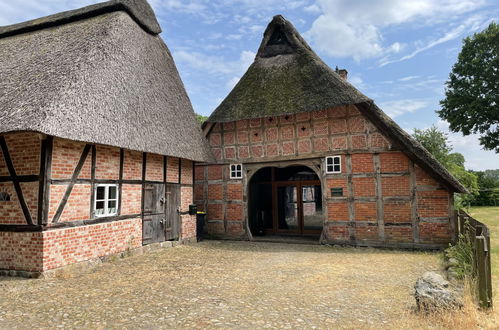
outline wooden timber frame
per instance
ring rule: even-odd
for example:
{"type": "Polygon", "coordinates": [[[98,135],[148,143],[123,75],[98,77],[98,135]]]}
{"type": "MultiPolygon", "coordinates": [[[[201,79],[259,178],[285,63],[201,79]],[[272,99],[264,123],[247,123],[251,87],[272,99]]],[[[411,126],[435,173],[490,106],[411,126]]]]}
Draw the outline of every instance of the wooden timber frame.
{"type": "MultiPolygon", "coordinates": [[[[249,184],[253,175],[260,169],[268,167],[275,167],[280,168],[292,166],[305,166],[313,170],[319,177],[323,194],[323,214],[328,215],[328,203],[347,202],[349,216],[345,221],[329,221],[325,215],[323,229],[318,242],[325,244],[343,244],[359,246],[419,249],[443,249],[447,244],[421,242],[419,236],[419,229],[420,223],[435,223],[450,222],[451,228],[455,229],[455,218],[453,210],[453,194],[449,194],[448,202],[449,208],[449,217],[422,217],[418,215],[418,192],[436,190],[445,188],[426,186],[416,186],[416,163],[410,158],[408,171],[398,172],[381,172],[380,155],[377,151],[372,152],[374,173],[352,173],[352,155],[358,153],[366,153],[366,151],[340,151],[336,153],[327,155],[341,155],[345,162],[345,170],[339,174],[326,174],[324,170],[325,164],[325,155],[318,156],[314,155],[294,159],[256,162],[250,161],[243,164],[243,176],[241,180],[243,187],[243,226],[246,234],[242,239],[253,240],[249,222],[249,184]],[[383,196],[381,183],[383,177],[395,177],[398,176],[405,176],[409,177],[410,191],[409,196],[383,196]],[[391,222],[385,221],[384,202],[410,202],[410,222],[391,222]],[[374,179],[376,195],[372,197],[354,197],[353,179],[370,177],[374,179]],[[355,211],[355,202],[372,202],[376,204],[376,221],[362,221],[356,220],[355,211]],[[390,241],[386,236],[386,228],[399,227],[411,228],[413,241],[409,242],[390,241]],[[333,197],[328,194],[327,178],[343,178],[347,180],[347,195],[340,197],[333,197]],[[373,226],[378,228],[378,238],[370,240],[359,240],[355,234],[355,228],[364,228],[373,226]],[[330,230],[337,226],[348,227],[348,240],[336,240],[330,237],[330,230]]],[[[210,180],[210,184],[229,182],[227,171],[224,170],[222,180],[210,180]]],[[[222,222],[226,229],[231,222],[224,215],[224,220],[208,220],[209,223],[222,222]]],[[[198,164],[205,167],[202,181],[207,180],[207,169],[210,164],[198,164]]],[[[222,203],[240,203],[228,200],[225,189],[222,203]]],[[[231,163],[217,162],[217,165],[229,166],[231,163]]],[[[400,152],[400,150],[393,149],[382,153],[400,152]]],[[[207,184],[204,184],[204,196],[207,196],[207,184]]],[[[208,200],[204,199],[204,208],[207,209],[208,200]]],[[[455,241],[455,231],[451,240],[455,241]]],[[[209,203],[219,203],[214,200],[209,203]]],[[[204,183],[198,180],[197,184],[204,183]]]]}
{"type": "MultiPolygon", "coordinates": [[[[145,184],[156,184],[173,185],[181,187],[185,186],[194,189],[194,162],[192,162],[193,170],[193,179],[191,184],[182,184],[182,163],[183,159],[175,157],[178,161],[178,181],[169,183],[167,179],[168,163],[168,156],[163,155],[162,181],[146,180],[147,153],[142,151],[142,178],[138,180],[128,180],[123,178],[124,170],[124,155],[125,149],[120,148],[119,176],[118,180],[96,179],[96,158],[97,149],[95,144],[86,143],[81,153],[79,160],[72,174],[70,179],[52,179],[51,175],[53,151],[53,136],[42,135],[40,154],[39,175],[17,175],[10,154],[4,135],[0,135],[0,147],[9,172],[9,176],[0,176],[0,182],[12,182],[27,224],[0,224],[0,232],[37,232],[61,228],[77,227],[119,221],[141,217],[143,220],[144,214],[143,198],[142,199],[141,213],[121,215],[122,197],[122,184],[141,184],[143,195],[145,184]],[[87,184],[91,185],[90,198],[90,212],[91,218],[84,220],[80,220],[64,222],[59,221],[75,184],[87,184]],[[119,197],[118,210],[117,215],[106,217],[94,217],[95,188],[97,184],[117,184],[119,197]],[[25,200],[20,184],[25,182],[38,182],[38,197],[37,224],[33,222],[31,214],[25,200]],[[58,205],[53,219],[49,219],[48,215],[50,198],[50,185],[68,185],[63,197],[58,205]],[[90,179],[79,179],[78,176],[90,153],[91,160],[91,172],[90,179]]],[[[181,227],[179,223],[177,227],[178,233],[176,237],[181,238],[181,227]]],[[[179,221],[181,221],[180,215],[189,213],[187,212],[179,212],[179,221]]]]}

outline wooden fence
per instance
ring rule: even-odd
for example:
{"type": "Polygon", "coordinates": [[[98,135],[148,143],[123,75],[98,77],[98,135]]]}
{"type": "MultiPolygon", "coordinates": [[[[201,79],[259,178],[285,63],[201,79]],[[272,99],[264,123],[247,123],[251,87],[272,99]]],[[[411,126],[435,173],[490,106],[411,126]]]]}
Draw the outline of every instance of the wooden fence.
{"type": "Polygon", "coordinates": [[[472,217],[462,210],[459,210],[456,217],[458,233],[469,237],[473,251],[473,273],[476,279],[477,293],[480,307],[487,309],[492,307],[492,289],[491,266],[490,243],[490,232],[487,226],[472,217]]]}

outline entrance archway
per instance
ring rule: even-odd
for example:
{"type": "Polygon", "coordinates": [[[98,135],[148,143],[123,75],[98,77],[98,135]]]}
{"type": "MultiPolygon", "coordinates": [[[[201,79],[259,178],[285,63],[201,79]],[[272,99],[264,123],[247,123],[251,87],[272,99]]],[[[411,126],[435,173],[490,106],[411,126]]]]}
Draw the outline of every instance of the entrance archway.
{"type": "Polygon", "coordinates": [[[249,227],[253,236],[276,235],[320,236],[323,228],[324,218],[321,183],[317,174],[307,166],[290,166],[285,168],[267,167],[258,170],[251,178],[249,184],[248,215],[249,227]]]}

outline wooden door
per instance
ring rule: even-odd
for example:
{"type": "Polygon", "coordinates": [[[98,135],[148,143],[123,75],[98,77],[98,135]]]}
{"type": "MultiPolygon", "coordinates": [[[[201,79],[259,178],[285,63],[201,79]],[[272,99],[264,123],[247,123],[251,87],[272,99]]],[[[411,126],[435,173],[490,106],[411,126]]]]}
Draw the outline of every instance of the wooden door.
{"type": "Polygon", "coordinates": [[[320,234],[323,224],[322,195],[320,181],[297,181],[295,182],[277,182],[273,191],[274,227],[274,232],[281,234],[315,235],[320,234]]]}
{"type": "Polygon", "coordinates": [[[165,236],[165,185],[161,183],[162,184],[146,184],[144,188],[144,194],[143,231],[143,245],[164,241],[166,237],[165,236]]]}
{"type": "Polygon", "coordinates": [[[176,184],[166,184],[166,204],[165,227],[165,234],[166,240],[176,240],[179,238],[180,228],[180,185],[176,184]]]}

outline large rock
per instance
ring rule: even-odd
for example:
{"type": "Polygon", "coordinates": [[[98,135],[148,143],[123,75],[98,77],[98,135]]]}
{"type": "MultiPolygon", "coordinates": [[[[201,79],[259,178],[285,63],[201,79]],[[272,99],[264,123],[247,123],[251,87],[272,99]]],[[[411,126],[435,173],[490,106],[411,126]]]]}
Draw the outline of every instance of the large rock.
{"type": "Polygon", "coordinates": [[[444,309],[459,308],[463,306],[462,295],[462,290],[444,279],[440,274],[433,272],[425,272],[422,277],[417,280],[415,287],[415,298],[419,310],[426,311],[434,311],[444,309]]]}

